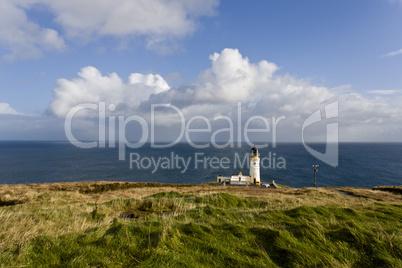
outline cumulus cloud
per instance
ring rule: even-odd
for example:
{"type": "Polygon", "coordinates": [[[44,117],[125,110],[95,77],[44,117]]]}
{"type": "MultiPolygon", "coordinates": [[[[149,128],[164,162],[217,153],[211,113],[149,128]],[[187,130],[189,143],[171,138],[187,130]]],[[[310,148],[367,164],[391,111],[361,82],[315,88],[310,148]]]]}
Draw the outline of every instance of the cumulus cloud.
{"type": "Polygon", "coordinates": [[[262,61],[257,64],[250,63],[248,57],[243,57],[237,49],[225,49],[220,53],[215,53],[209,57],[213,66],[204,72],[198,79],[196,85],[196,99],[204,101],[229,102],[241,101],[247,99],[256,91],[262,88],[269,81],[273,74],[278,68],[275,64],[266,61],[262,61]]]}
{"type": "MultiPolygon", "coordinates": [[[[204,70],[192,85],[183,85],[171,88],[162,77],[156,74],[145,75],[137,73],[132,74],[124,81],[114,73],[104,76],[94,67],[83,68],[77,78],[58,80],[54,93],[54,99],[50,105],[50,110],[59,117],[63,117],[71,107],[83,102],[96,102],[103,101],[114,104],[118,107],[115,112],[121,114],[138,114],[149,120],[151,104],[170,104],[178,107],[186,119],[196,116],[203,116],[214,123],[216,116],[225,116],[234,120],[239,120],[244,127],[245,121],[254,116],[269,118],[282,116],[286,117],[279,132],[282,140],[300,140],[303,122],[313,113],[335,100],[339,101],[339,118],[341,140],[370,140],[381,140],[390,128],[393,132],[393,139],[399,138],[394,126],[401,123],[402,113],[402,97],[395,92],[372,92],[367,96],[352,91],[348,85],[347,91],[313,85],[309,80],[298,79],[291,76],[277,74],[278,67],[273,63],[264,60],[257,63],[252,63],[236,49],[225,49],[210,56],[211,68],[204,70]],[[239,102],[241,103],[241,120],[238,114],[239,102]],[[380,93],[393,93],[392,98],[380,93]]],[[[172,109],[161,109],[154,119],[162,126],[177,129],[181,122],[177,112],[172,109]]],[[[314,135],[325,137],[325,121],[320,131],[314,131],[314,135]]],[[[214,129],[226,127],[222,119],[220,123],[213,125],[214,129]]],[[[203,128],[201,120],[193,125],[199,125],[203,128]]]]}
{"type": "Polygon", "coordinates": [[[91,103],[106,102],[107,105],[112,104],[116,105],[118,111],[126,110],[129,111],[139,105],[143,101],[147,100],[151,94],[157,94],[166,91],[170,88],[167,82],[159,75],[134,73],[130,75],[126,81],[123,81],[116,73],[112,73],[104,77],[99,70],[94,67],[89,66],[81,69],[77,78],[70,79],[60,79],[56,82],[56,86],[53,91],[54,95],[54,99],[50,104],[49,109],[57,116],[62,117],[66,115],[71,108],[77,105],[85,103],[91,103]]]}
{"type": "Polygon", "coordinates": [[[232,49],[226,48],[220,53],[214,53],[210,58],[212,66],[201,74],[192,86],[181,86],[151,97],[148,103],[171,103],[182,108],[194,105],[207,104],[213,103],[218,106],[227,103],[231,103],[242,102],[254,107],[258,112],[271,113],[307,113],[335,95],[329,89],[312,85],[309,81],[297,79],[288,75],[281,76],[274,73],[279,69],[276,64],[263,60],[258,63],[250,63],[248,57],[243,57],[237,49],[232,49]]]}
{"type": "Polygon", "coordinates": [[[163,53],[175,46],[174,40],[182,38],[194,32],[197,28],[197,19],[201,16],[212,16],[215,12],[220,0],[174,0],[170,1],[158,0],[89,0],[85,1],[75,0],[1,0],[0,5],[0,41],[11,53],[4,56],[10,60],[41,57],[43,50],[52,50],[61,51],[66,48],[65,39],[77,39],[85,43],[97,38],[105,36],[111,36],[123,39],[132,36],[143,36],[146,40],[146,47],[163,53]],[[63,35],[55,30],[33,22],[28,16],[28,11],[34,9],[37,5],[41,5],[54,16],[54,20],[63,30],[63,35]]]}

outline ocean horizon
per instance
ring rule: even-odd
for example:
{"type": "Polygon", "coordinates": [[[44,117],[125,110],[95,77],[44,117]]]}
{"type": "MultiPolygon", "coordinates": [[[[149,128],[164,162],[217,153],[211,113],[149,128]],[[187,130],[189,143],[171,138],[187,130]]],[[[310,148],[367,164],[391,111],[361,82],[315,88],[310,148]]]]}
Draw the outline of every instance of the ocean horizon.
{"type": "MultiPolygon", "coordinates": [[[[235,142],[234,147],[216,148],[211,145],[207,148],[201,149],[194,148],[186,143],[180,143],[168,148],[154,148],[148,143],[136,149],[126,148],[125,155],[125,160],[119,160],[119,148],[95,148],[87,149],[79,148],[66,141],[0,141],[0,184],[16,184],[95,181],[119,181],[199,184],[215,181],[218,175],[231,176],[239,173],[248,174],[249,169],[247,157],[251,148],[248,144],[242,143],[240,147],[235,142]]],[[[301,143],[286,142],[260,149],[261,167],[261,182],[268,182],[272,181],[292,187],[310,187],[314,186],[312,165],[318,165],[317,182],[318,187],[341,186],[364,187],[371,187],[383,185],[400,185],[402,181],[402,143],[367,143],[345,142],[339,144],[339,166],[333,167],[317,159],[308,152],[301,143]]],[[[325,153],[325,143],[308,144],[318,151],[325,153]]]]}

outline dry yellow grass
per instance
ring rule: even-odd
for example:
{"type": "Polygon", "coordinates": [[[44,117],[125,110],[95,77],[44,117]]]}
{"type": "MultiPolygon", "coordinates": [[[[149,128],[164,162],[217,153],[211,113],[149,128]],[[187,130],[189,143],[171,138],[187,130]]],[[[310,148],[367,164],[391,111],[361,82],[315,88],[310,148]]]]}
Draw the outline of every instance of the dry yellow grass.
{"type": "MultiPolygon", "coordinates": [[[[157,216],[163,227],[163,232],[175,232],[179,238],[182,233],[172,227],[175,223],[175,215],[180,215],[180,224],[194,224],[194,216],[186,212],[202,208],[207,208],[208,204],[220,202],[221,195],[212,195],[216,193],[224,193],[247,198],[242,200],[253,200],[255,205],[249,208],[243,207],[229,209],[238,224],[246,226],[255,215],[264,215],[268,210],[287,211],[301,207],[321,207],[351,209],[359,208],[359,211],[369,211],[378,209],[379,205],[395,204],[399,207],[402,203],[402,198],[400,194],[364,188],[341,187],[329,188],[286,188],[279,189],[209,185],[185,185],[145,183],[109,182],[76,182],[74,183],[64,183],[17,185],[0,185],[0,252],[17,249],[17,252],[26,252],[28,245],[37,238],[41,236],[47,236],[56,239],[69,234],[85,233],[91,230],[107,230],[121,213],[127,211],[134,205],[147,205],[148,198],[144,198],[159,193],[176,192],[169,198],[153,198],[151,204],[154,212],[171,205],[172,211],[166,216],[157,216]],[[174,197],[178,194],[194,194],[191,202],[186,202],[186,196],[174,197]],[[194,197],[200,200],[195,206],[194,197]],[[351,194],[353,198],[337,191],[351,194]],[[93,218],[95,210],[97,218],[93,218]]],[[[324,227],[316,218],[311,222],[306,221],[306,226],[313,225],[312,229],[324,227]]],[[[339,219],[332,216],[324,219],[330,226],[339,224],[339,219]]],[[[260,222],[262,228],[266,225],[274,228],[279,227],[274,225],[279,224],[277,220],[271,223],[264,221],[260,222]]],[[[384,233],[399,239],[400,233],[393,234],[384,233]]],[[[373,226],[380,231],[388,226],[373,226]]],[[[317,230],[318,234],[323,236],[326,232],[317,230]]],[[[216,215],[218,223],[220,215],[216,215]]],[[[167,238],[172,234],[164,234],[167,238]]]]}
{"type": "Polygon", "coordinates": [[[266,207],[260,209],[289,209],[300,206],[329,206],[338,205],[346,208],[358,206],[368,208],[378,201],[385,201],[389,203],[401,204],[401,195],[382,191],[375,191],[370,189],[342,187],[332,188],[268,189],[264,188],[203,185],[184,186],[180,185],[168,185],[148,187],[144,184],[133,184],[134,188],[120,189],[98,193],[82,193],[83,189],[91,189],[96,185],[127,185],[127,182],[76,182],[74,183],[54,183],[19,185],[0,185],[0,198],[3,204],[0,208],[0,220],[2,228],[0,230],[0,252],[5,246],[16,245],[22,245],[27,241],[40,235],[58,236],[73,232],[82,231],[101,226],[106,226],[122,212],[119,210],[113,211],[113,207],[104,206],[105,202],[113,200],[140,199],[157,193],[174,191],[183,194],[196,194],[203,195],[223,192],[241,196],[248,196],[266,201],[266,207]],[[96,203],[99,208],[99,212],[107,216],[99,221],[92,221],[82,215],[89,215],[94,209],[96,203]],[[337,193],[335,188],[362,198],[351,198],[337,193]]]}

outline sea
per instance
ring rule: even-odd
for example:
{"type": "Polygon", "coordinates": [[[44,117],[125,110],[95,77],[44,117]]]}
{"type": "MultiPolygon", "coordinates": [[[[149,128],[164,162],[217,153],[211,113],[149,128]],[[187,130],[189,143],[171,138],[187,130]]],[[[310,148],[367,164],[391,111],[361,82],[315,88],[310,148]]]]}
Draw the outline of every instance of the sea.
{"type": "MultiPolygon", "coordinates": [[[[249,175],[249,154],[252,147],[248,144],[236,144],[232,147],[222,145],[218,148],[209,144],[204,144],[204,148],[196,148],[188,144],[182,143],[164,148],[156,148],[151,144],[145,144],[138,148],[121,147],[117,146],[113,148],[107,145],[103,148],[80,148],[68,142],[60,141],[0,141],[0,184],[19,184],[90,181],[116,181],[200,184],[215,181],[218,175],[228,176],[236,175],[240,172],[249,175]],[[120,152],[124,148],[124,153],[120,152]]],[[[337,186],[370,187],[385,185],[402,185],[402,143],[339,143],[338,166],[330,165],[314,157],[308,152],[303,144],[293,143],[279,143],[274,147],[259,148],[261,163],[261,181],[270,182],[274,179],[276,183],[295,187],[314,187],[314,170],[313,165],[317,165],[316,182],[318,187],[337,186]]],[[[315,144],[310,147],[325,154],[325,144],[315,144]]]]}

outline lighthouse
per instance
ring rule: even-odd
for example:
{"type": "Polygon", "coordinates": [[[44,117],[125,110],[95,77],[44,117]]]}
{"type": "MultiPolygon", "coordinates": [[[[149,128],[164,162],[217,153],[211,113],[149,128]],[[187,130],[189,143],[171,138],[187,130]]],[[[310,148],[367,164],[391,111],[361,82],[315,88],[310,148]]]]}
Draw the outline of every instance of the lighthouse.
{"type": "Polygon", "coordinates": [[[249,175],[244,175],[240,171],[238,175],[233,175],[230,177],[225,177],[222,175],[218,175],[217,180],[218,183],[226,185],[226,183],[233,185],[261,185],[260,178],[260,160],[258,150],[255,146],[251,149],[250,156],[250,168],[249,175]]]}
{"type": "Polygon", "coordinates": [[[255,146],[251,149],[250,156],[250,183],[256,185],[260,185],[260,160],[258,150],[255,146]]]}

